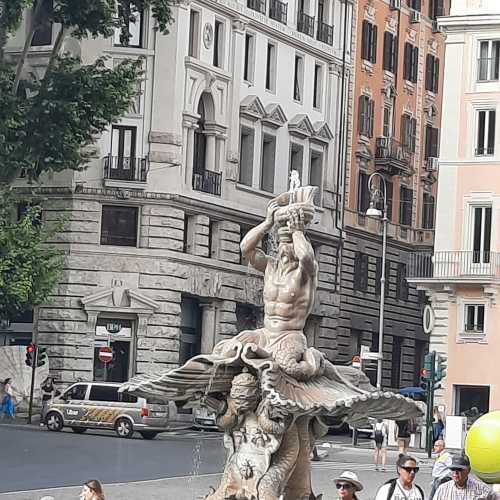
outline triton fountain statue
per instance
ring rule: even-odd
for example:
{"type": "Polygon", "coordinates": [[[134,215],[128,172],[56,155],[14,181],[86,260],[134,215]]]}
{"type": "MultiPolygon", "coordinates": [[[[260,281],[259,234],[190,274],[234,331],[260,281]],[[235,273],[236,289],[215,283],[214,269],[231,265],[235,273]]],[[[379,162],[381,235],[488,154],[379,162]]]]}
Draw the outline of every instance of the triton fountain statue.
{"type": "Polygon", "coordinates": [[[308,346],[303,332],[306,320],[313,306],[317,281],[318,267],[313,249],[304,232],[316,213],[313,201],[317,187],[302,186],[297,173],[292,171],[290,190],[273,199],[268,206],[266,219],[247,233],[241,244],[242,253],[252,266],[264,273],[264,328],[241,332],[232,339],[219,342],[211,354],[196,356],[179,368],[156,375],[140,375],[125,383],[122,390],[159,399],[204,404],[217,413],[217,425],[225,432],[224,439],[227,455],[224,471],[218,488],[206,496],[206,500],[312,500],[322,498],[312,493],[310,470],[310,458],[315,439],[328,430],[321,420],[321,416],[332,415],[342,418],[355,426],[370,416],[396,419],[420,416],[421,412],[413,402],[398,394],[376,391],[362,372],[351,367],[332,365],[319,350],[308,346]],[[276,256],[266,255],[260,248],[261,241],[276,223],[278,227],[278,247],[276,256]]]}

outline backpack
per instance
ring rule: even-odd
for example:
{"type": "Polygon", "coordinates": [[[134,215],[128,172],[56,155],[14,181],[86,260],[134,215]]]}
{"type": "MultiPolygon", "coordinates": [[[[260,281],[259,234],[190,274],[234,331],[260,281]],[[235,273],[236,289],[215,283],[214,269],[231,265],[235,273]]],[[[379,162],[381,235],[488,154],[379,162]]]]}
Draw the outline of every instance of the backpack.
{"type": "MultiPolygon", "coordinates": [[[[388,492],[387,499],[385,500],[390,500],[395,490],[397,481],[397,478],[390,480],[383,484],[390,484],[390,486],[388,492]]],[[[424,493],[421,487],[416,484],[414,484],[421,496],[421,499],[424,500],[425,498],[424,493]]]]}

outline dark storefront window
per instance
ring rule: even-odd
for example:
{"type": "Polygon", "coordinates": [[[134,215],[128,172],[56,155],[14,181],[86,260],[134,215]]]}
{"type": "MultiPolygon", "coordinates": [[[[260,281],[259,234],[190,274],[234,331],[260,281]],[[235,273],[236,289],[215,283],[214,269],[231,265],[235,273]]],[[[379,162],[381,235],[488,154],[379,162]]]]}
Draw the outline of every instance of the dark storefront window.
{"type": "Polygon", "coordinates": [[[133,207],[110,205],[102,205],[102,211],[101,234],[101,245],[132,246],[137,246],[138,212],[138,207],[133,207]]]}

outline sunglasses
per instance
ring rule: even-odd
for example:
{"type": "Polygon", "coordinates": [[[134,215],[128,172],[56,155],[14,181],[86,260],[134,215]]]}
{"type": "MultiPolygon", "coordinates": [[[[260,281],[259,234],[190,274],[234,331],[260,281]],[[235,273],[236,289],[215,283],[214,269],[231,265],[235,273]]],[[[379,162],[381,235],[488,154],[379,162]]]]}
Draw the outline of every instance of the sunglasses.
{"type": "Polygon", "coordinates": [[[399,468],[406,470],[405,471],[409,473],[410,473],[414,472],[415,474],[419,472],[419,467],[409,467],[403,466],[399,468]]]}
{"type": "Polygon", "coordinates": [[[353,486],[349,483],[337,483],[336,486],[336,488],[340,490],[341,489],[351,489],[353,486]]]}

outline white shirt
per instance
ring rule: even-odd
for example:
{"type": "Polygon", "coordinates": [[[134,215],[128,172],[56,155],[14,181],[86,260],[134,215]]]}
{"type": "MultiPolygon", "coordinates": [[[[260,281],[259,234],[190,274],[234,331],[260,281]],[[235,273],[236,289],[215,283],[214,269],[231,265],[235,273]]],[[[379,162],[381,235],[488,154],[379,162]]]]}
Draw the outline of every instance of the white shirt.
{"type": "Polygon", "coordinates": [[[432,471],[432,478],[443,478],[447,476],[451,476],[451,473],[448,468],[451,464],[452,459],[450,454],[444,449],[438,456],[435,461],[432,471]]]}
{"type": "Polygon", "coordinates": [[[495,499],[495,493],[484,483],[471,477],[468,477],[466,485],[464,488],[459,488],[453,480],[447,482],[439,486],[432,500],[471,500],[486,499],[491,500],[495,499]]]}
{"type": "Polygon", "coordinates": [[[393,493],[390,499],[386,499],[391,485],[389,484],[385,484],[380,487],[376,495],[375,500],[424,500],[420,492],[413,483],[411,490],[404,489],[399,480],[397,480],[395,488],[393,493]]]}

